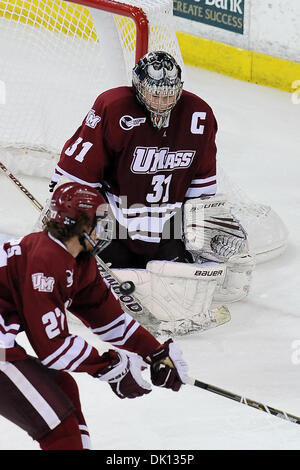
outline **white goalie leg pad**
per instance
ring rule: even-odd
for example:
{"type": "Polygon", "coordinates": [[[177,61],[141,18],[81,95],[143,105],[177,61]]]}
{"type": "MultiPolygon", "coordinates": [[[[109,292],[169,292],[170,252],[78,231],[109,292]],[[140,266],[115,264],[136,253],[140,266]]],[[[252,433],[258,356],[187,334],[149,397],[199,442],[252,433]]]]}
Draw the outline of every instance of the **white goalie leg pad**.
{"type": "Polygon", "coordinates": [[[247,296],[249,292],[251,284],[253,271],[255,267],[255,258],[248,254],[244,255],[236,255],[231,257],[226,264],[226,273],[222,284],[219,283],[215,291],[213,300],[214,304],[229,304],[241,300],[247,296]]]}
{"type": "MultiPolygon", "coordinates": [[[[225,279],[225,264],[210,263],[205,265],[177,263],[165,261],[153,261],[147,264],[147,270],[133,269],[112,269],[119,282],[132,281],[135,285],[134,296],[155,316],[160,323],[160,335],[184,335],[196,331],[201,331],[221,325],[230,320],[230,313],[227,307],[212,305],[214,293],[218,285],[225,279]]],[[[137,318],[143,325],[143,318],[137,318]]]]}
{"type": "Polygon", "coordinates": [[[132,269],[122,268],[118,269],[114,268],[112,271],[116,277],[120,282],[132,281],[135,285],[135,289],[133,294],[141,303],[144,306],[151,311],[152,304],[151,303],[151,289],[150,274],[147,270],[141,269],[132,269]]]}
{"type": "Polygon", "coordinates": [[[207,265],[179,263],[168,261],[152,261],[147,264],[147,269],[150,273],[151,285],[152,308],[151,311],[155,317],[162,321],[175,321],[185,319],[190,319],[196,316],[205,318],[208,317],[217,285],[223,281],[225,273],[225,265],[207,265]]]}

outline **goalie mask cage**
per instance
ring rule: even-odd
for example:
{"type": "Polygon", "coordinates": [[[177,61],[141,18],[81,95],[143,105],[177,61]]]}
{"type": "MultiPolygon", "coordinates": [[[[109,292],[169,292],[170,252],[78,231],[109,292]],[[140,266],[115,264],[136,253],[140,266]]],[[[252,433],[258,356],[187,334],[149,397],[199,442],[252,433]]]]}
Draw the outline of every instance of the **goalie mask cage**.
{"type": "MultiPolygon", "coordinates": [[[[132,69],[138,59],[149,50],[165,50],[174,56],[182,68],[184,82],[186,76],[173,22],[173,0],[128,0],[124,3],[118,0],[78,0],[71,2],[60,0],[0,0],[0,155],[3,162],[12,172],[50,178],[64,143],[75,131],[99,94],[104,90],[122,85],[130,85],[132,69]]],[[[233,205],[234,211],[248,232],[253,251],[271,257],[281,251],[286,242],[286,231],[280,219],[270,208],[253,203],[219,170],[218,188],[222,192],[226,192],[233,205]]]]}

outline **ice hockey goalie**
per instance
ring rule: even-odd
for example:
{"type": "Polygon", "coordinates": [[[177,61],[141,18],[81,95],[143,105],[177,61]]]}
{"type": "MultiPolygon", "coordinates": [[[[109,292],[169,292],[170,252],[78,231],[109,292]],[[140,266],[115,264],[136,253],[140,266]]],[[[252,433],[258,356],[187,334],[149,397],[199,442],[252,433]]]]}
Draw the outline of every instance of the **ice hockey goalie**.
{"type": "Polygon", "coordinates": [[[194,331],[206,329],[227,322],[231,317],[226,305],[244,298],[249,292],[255,261],[249,252],[247,240],[247,234],[237,219],[233,216],[225,198],[215,196],[208,198],[197,198],[186,201],[183,213],[183,237],[187,248],[193,256],[194,263],[181,263],[169,261],[152,261],[148,263],[146,270],[138,270],[124,269],[114,270],[115,274],[123,281],[130,279],[135,283],[135,294],[139,299],[162,323],[169,325],[170,331],[176,334],[184,334],[194,331]]]}

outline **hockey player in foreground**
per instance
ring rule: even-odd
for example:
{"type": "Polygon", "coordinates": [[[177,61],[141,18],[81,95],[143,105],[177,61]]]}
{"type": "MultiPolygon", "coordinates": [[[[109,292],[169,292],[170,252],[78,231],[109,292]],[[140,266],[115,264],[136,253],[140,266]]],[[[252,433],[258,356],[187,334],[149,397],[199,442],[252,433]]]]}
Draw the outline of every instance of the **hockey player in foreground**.
{"type": "Polygon", "coordinates": [[[108,202],[116,222],[113,242],[101,252],[101,258],[113,268],[122,281],[130,280],[135,283],[137,296],[160,321],[176,321],[174,332],[190,330],[192,324],[201,325],[201,315],[209,321],[211,304],[226,304],[241,299],[248,294],[254,262],[248,253],[247,236],[240,223],[232,215],[225,197],[215,195],[217,190],[216,159],[216,142],[217,122],[210,106],[198,96],[183,89],[180,67],[172,56],[163,51],[155,51],[143,56],[133,70],[133,86],[116,88],[106,91],[99,96],[76,132],[65,144],[50,185],[51,189],[67,180],[78,181],[100,190],[108,202]],[[221,263],[218,270],[212,263],[221,263]],[[189,319],[186,325],[177,323],[189,319]]]}
{"type": "Polygon", "coordinates": [[[39,443],[42,450],[80,450],[90,448],[88,429],[83,416],[76,382],[68,372],[86,372],[101,381],[106,381],[119,398],[135,398],[151,392],[151,385],[142,378],[141,370],[150,364],[152,384],[178,391],[187,378],[187,366],[176,343],[169,340],[162,344],[132,317],[123,311],[118,301],[106,286],[99,273],[94,255],[98,253],[110,242],[107,204],[97,190],[87,186],[72,182],[60,185],[54,192],[50,207],[50,217],[43,232],[32,233],[17,240],[4,243],[0,250],[0,414],[20,427],[39,443]],[[103,341],[109,342],[115,348],[101,354],[82,338],[69,333],[66,313],[66,308],[79,318],[103,341]],[[31,357],[16,341],[17,335],[24,330],[37,357],[31,357]],[[156,367],[160,362],[169,360],[170,366],[156,367]],[[90,236],[95,243],[94,247],[87,241],[90,236]]]}

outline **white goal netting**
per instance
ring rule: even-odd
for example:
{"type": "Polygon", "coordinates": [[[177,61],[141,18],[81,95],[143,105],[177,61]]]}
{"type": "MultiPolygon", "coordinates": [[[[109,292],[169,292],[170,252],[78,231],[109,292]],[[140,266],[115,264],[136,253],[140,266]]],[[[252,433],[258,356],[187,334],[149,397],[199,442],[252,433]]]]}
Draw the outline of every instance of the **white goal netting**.
{"type": "MultiPolygon", "coordinates": [[[[0,0],[0,155],[3,162],[12,172],[41,177],[50,178],[64,143],[74,132],[98,95],[106,89],[131,83],[131,70],[135,63],[137,27],[131,18],[61,0],[0,0]]],[[[248,231],[251,249],[262,259],[267,259],[280,253],[286,244],[287,232],[280,218],[268,207],[253,203],[227,179],[220,169],[219,174],[219,190],[227,194],[233,205],[233,210],[248,231]]],[[[185,71],[173,24],[173,0],[127,0],[126,4],[141,8],[145,13],[149,22],[148,50],[163,49],[173,54],[185,71]]],[[[123,4],[118,0],[102,0],[105,5],[123,4]]]]}
{"type": "MultiPolygon", "coordinates": [[[[0,125],[1,129],[0,147],[45,152],[40,158],[47,158],[47,153],[56,158],[68,136],[72,134],[98,95],[106,89],[131,83],[131,71],[135,63],[136,35],[136,28],[133,19],[96,9],[88,9],[72,3],[59,0],[8,0],[0,2],[0,60],[1,80],[5,90],[5,102],[1,107],[0,125]]],[[[168,18],[172,17],[171,2],[167,0],[134,2],[129,0],[129,4],[145,7],[150,26],[149,49],[165,48],[182,61],[174,29],[168,27],[168,18]]]]}

